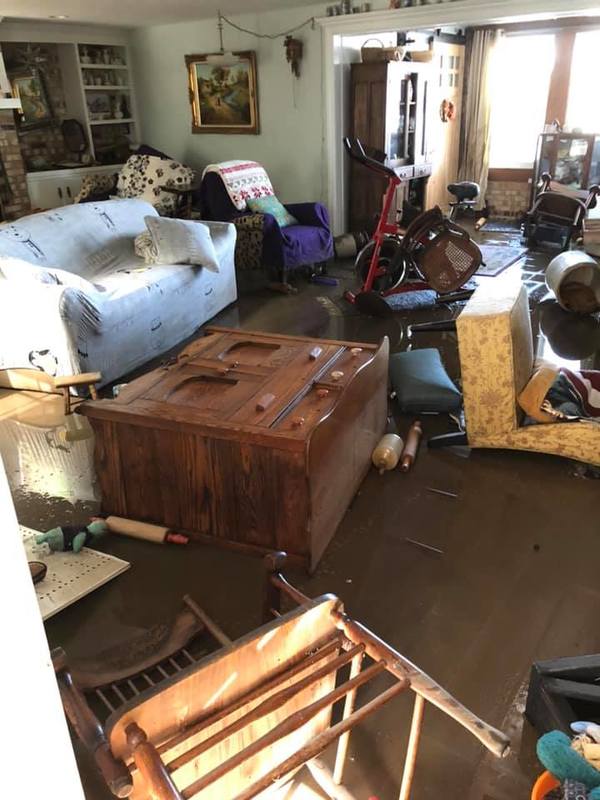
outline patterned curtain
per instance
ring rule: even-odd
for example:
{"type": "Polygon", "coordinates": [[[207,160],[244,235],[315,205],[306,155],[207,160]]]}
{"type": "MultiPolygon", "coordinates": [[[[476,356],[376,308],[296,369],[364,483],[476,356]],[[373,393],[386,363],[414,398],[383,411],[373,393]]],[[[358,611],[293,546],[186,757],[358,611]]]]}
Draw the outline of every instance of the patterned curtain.
{"type": "Polygon", "coordinates": [[[487,190],[489,161],[491,104],[490,84],[491,61],[494,48],[501,34],[497,29],[483,28],[474,28],[467,31],[465,82],[465,94],[459,165],[459,180],[475,181],[481,186],[481,200],[484,204],[487,190]]]}

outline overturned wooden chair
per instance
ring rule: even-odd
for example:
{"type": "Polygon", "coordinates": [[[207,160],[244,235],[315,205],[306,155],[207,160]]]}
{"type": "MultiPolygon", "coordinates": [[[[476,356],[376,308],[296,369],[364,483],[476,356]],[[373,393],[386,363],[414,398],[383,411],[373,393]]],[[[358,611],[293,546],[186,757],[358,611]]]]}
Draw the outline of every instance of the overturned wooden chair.
{"type": "Polygon", "coordinates": [[[70,672],[63,651],[53,654],[63,704],[73,727],[93,754],[110,788],[116,796],[162,800],[243,800],[271,796],[305,764],[325,793],[335,800],[352,800],[352,794],[341,785],[351,729],[402,692],[412,690],[416,696],[399,798],[409,800],[426,702],[431,702],[469,731],[498,757],[508,753],[509,739],[476,717],[427,675],[345,613],[342,602],[330,594],[311,601],[288,583],[280,572],[285,554],[268,556],[264,611],[266,624],[233,643],[191,600],[201,621],[222,646],[216,652],[183,668],[177,661],[175,671],[156,684],[133,694],[112,711],[102,726],[70,672]],[[336,740],[337,748],[333,773],[317,757],[336,740]],[[357,706],[357,690],[369,683],[371,700],[357,706]],[[389,679],[374,696],[374,681],[386,673],[389,679]],[[331,710],[338,702],[342,704],[341,720],[333,722],[331,710]],[[283,599],[296,604],[296,609],[283,613],[283,599]]]}

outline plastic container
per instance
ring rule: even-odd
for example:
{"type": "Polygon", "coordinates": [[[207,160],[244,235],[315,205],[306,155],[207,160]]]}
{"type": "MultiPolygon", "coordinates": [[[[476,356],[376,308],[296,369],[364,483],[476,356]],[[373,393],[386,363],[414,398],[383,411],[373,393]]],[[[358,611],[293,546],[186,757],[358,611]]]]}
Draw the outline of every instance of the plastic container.
{"type": "Polygon", "coordinates": [[[580,251],[567,251],[555,257],[548,265],[545,276],[547,285],[554,293],[558,302],[565,310],[578,313],[592,313],[600,309],[600,265],[594,258],[580,251]]]}
{"type": "Polygon", "coordinates": [[[531,795],[531,800],[544,800],[549,792],[560,786],[560,783],[550,772],[546,771],[540,775],[534,784],[531,795]]]}
{"type": "Polygon", "coordinates": [[[374,450],[372,456],[372,461],[374,465],[382,475],[386,470],[393,470],[398,464],[404,447],[403,440],[396,434],[391,433],[383,436],[374,450]]]}

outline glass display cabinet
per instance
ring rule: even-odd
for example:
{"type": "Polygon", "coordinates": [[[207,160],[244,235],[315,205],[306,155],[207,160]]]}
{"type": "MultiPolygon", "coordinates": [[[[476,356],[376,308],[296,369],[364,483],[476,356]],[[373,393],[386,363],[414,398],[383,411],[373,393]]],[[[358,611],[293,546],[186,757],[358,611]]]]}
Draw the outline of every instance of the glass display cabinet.
{"type": "Polygon", "coordinates": [[[550,173],[555,181],[576,190],[586,190],[592,185],[600,183],[600,134],[568,133],[544,133],[539,136],[536,156],[533,189],[537,187],[544,172],[550,173]]]}

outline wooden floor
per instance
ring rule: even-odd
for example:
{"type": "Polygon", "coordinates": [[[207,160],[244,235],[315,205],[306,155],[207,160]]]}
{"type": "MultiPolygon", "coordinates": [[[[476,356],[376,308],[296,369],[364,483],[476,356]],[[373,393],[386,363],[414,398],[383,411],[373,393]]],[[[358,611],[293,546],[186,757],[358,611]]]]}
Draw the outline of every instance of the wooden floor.
{"type": "MultiPolygon", "coordinates": [[[[313,577],[292,575],[302,589],[313,596],[330,590],[346,600],[347,609],[444,685],[485,720],[504,729],[514,737],[514,752],[501,763],[483,756],[482,747],[441,714],[428,708],[413,800],[526,798],[538,769],[534,754],[535,735],[522,719],[526,682],[532,660],[600,651],[597,611],[600,598],[599,484],[571,462],[541,455],[495,451],[457,453],[422,449],[411,473],[369,474],[313,577]],[[443,550],[443,555],[426,552],[404,541],[407,536],[443,550]],[[456,499],[430,493],[430,487],[457,493],[456,499]]],[[[97,647],[119,642],[174,614],[184,593],[189,592],[234,638],[255,626],[260,619],[261,564],[252,558],[208,547],[170,548],[122,538],[105,539],[99,547],[133,562],[130,571],[47,622],[48,640],[76,655],[90,655],[97,647]]],[[[21,523],[41,529],[84,519],[98,507],[90,456],[92,441],[82,419],[69,430],[57,409],[40,422],[15,421],[27,400],[6,394],[0,397],[0,443],[21,523]]],[[[265,331],[370,341],[389,335],[393,350],[404,349],[406,323],[450,316],[458,310],[412,311],[384,322],[360,316],[339,300],[341,288],[305,284],[296,297],[281,297],[256,289],[215,321],[265,331]]],[[[409,699],[400,697],[352,734],[347,779],[357,797],[396,798],[410,715],[409,699]]],[[[439,346],[450,373],[456,374],[456,343],[452,334],[420,339],[420,346],[439,346]]],[[[77,753],[89,800],[109,798],[85,756],[77,753]]],[[[543,297],[542,258],[526,262],[533,306],[543,297]]],[[[424,417],[426,435],[448,428],[443,421],[424,417]]],[[[397,417],[401,434],[413,419],[397,417]]],[[[350,275],[339,267],[332,271],[347,282],[350,275]]],[[[316,796],[307,788],[302,800],[316,796]]]]}

